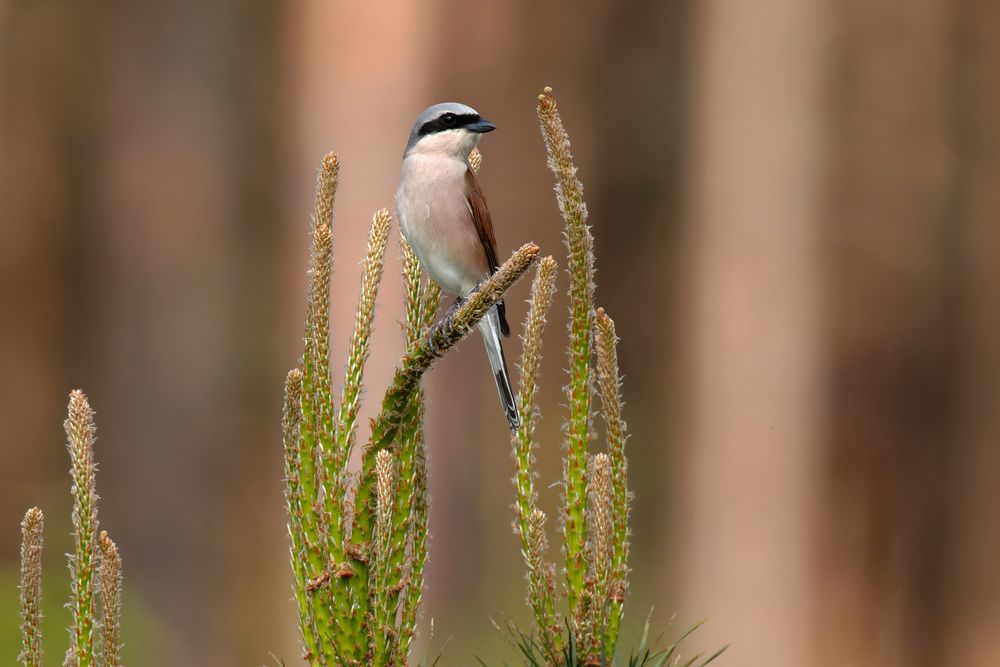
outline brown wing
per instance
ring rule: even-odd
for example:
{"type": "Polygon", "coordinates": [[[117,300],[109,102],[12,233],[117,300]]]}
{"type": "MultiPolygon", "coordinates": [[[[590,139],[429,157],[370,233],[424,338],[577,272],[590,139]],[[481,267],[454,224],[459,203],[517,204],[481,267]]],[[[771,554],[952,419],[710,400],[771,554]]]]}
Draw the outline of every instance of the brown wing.
{"type": "MultiPolygon", "coordinates": [[[[474,224],[482,245],[491,276],[499,267],[495,237],[491,217],[483,194],[476,177],[470,167],[465,173],[466,192],[467,200],[474,224]]],[[[501,329],[504,336],[508,336],[510,331],[506,318],[504,301],[500,301],[497,305],[501,329]]]]}

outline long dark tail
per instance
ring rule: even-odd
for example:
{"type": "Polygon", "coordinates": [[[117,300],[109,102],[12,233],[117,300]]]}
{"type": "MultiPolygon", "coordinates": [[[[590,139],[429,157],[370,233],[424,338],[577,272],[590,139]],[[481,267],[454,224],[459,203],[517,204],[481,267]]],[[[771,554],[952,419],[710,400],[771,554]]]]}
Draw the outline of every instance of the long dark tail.
{"type": "Polygon", "coordinates": [[[483,337],[492,371],[495,379],[499,396],[511,430],[516,431],[520,425],[520,418],[517,409],[500,337],[501,332],[500,319],[495,306],[478,324],[483,337]]]}

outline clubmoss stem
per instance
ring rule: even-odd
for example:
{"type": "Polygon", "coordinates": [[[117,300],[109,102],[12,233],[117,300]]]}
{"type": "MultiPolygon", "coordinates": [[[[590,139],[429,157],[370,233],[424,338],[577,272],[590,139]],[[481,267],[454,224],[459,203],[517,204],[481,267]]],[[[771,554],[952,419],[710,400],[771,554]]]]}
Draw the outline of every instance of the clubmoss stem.
{"type": "Polygon", "coordinates": [[[72,619],[71,642],[67,661],[75,667],[89,667],[95,663],[94,641],[95,613],[95,577],[98,558],[97,541],[97,516],[96,469],[93,451],[96,434],[92,411],[83,392],[75,389],[70,395],[67,419],[64,423],[71,463],[73,507],[72,518],[75,549],[70,558],[71,586],[70,610],[72,619]]]}
{"type": "Polygon", "coordinates": [[[565,239],[568,251],[570,317],[569,326],[569,381],[566,388],[569,411],[565,426],[567,452],[564,468],[564,552],[567,582],[567,596],[572,611],[577,609],[587,570],[586,555],[586,455],[591,432],[590,405],[592,391],[590,362],[594,283],[594,264],[593,241],[587,222],[587,209],[583,197],[583,187],[577,176],[568,135],[565,130],[551,88],[546,88],[538,98],[537,112],[548,156],[548,165],[556,177],[556,197],[565,225],[565,239]]]}
{"type": "Polygon", "coordinates": [[[390,663],[396,637],[395,618],[395,603],[399,591],[393,592],[388,584],[391,554],[392,518],[397,479],[397,467],[393,455],[384,449],[377,452],[375,467],[376,491],[376,514],[375,527],[373,536],[371,593],[374,625],[374,665],[386,665],[390,663]]]}
{"type": "Polygon", "coordinates": [[[100,560],[100,591],[102,602],[101,628],[103,653],[102,660],[103,667],[118,667],[121,663],[120,653],[121,643],[122,572],[122,562],[117,547],[105,531],[101,531],[99,538],[100,560]]]}
{"type": "MultiPolygon", "coordinates": [[[[353,535],[370,535],[374,518],[373,485],[375,456],[379,450],[393,447],[399,436],[412,399],[425,372],[450,349],[467,336],[489,309],[501,299],[505,291],[530,268],[538,253],[538,247],[530,242],[519,249],[456,310],[430,330],[428,334],[411,347],[396,370],[392,381],[384,396],[380,413],[373,423],[371,439],[365,449],[355,504],[353,535]]],[[[368,581],[367,566],[362,562],[358,562],[357,575],[351,584],[367,591],[368,581]]]]}
{"type": "Polygon", "coordinates": [[[20,585],[21,651],[18,659],[24,667],[42,667],[41,602],[41,559],[43,540],[44,517],[40,509],[33,507],[27,511],[21,525],[22,535],[20,556],[21,562],[20,585]]]}
{"type": "Polygon", "coordinates": [[[515,484],[517,492],[517,525],[528,570],[529,603],[534,613],[536,629],[544,646],[554,654],[558,653],[561,634],[555,619],[554,601],[548,583],[549,568],[544,559],[547,543],[544,533],[545,515],[537,510],[534,486],[534,430],[538,412],[535,398],[541,357],[541,346],[546,317],[554,295],[557,266],[555,260],[550,256],[542,259],[538,264],[523,329],[518,410],[522,417],[522,423],[512,439],[516,469],[515,484]]]}
{"type": "MultiPolygon", "coordinates": [[[[300,437],[299,446],[302,534],[308,580],[314,582],[329,578],[329,563],[344,560],[338,537],[340,501],[322,490],[332,488],[334,480],[327,480],[325,470],[332,466],[333,412],[331,385],[329,332],[330,280],[332,269],[332,231],[333,211],[339,175],[339,161],[332,152],[323,158],[318,178],[312,231],[302,376],[300,437]]],[[[306,591],[313,599],[311,605],[321,646],[317,659],[334,654],[334,635],[353,658],[359,644],[347,618],[335,617],[325,599],[336,592],[336,587],[310,586],[306,591]]]]}
{"type": "Polygon", "coordinates": [[[595,314],[595,335],[597,351],[597,369],[598,385],[602,406],[602,414],[607,434],[607,450],[610,462],[611,485],[614,499],[612,516],[614,536],[612,542],[614,547],[610,577],[611,607],[605,632],[605,644],[613,650],[616,643],[622,617],[628,582],[628,560],[630,543],[629,522],[631,496],[627,487],[627,460],[625,456],[625,445],[627,437],[626,423],[623,418],[623,404],[617,354],[618,339],[613,321],[600,307],[595,314]]]}

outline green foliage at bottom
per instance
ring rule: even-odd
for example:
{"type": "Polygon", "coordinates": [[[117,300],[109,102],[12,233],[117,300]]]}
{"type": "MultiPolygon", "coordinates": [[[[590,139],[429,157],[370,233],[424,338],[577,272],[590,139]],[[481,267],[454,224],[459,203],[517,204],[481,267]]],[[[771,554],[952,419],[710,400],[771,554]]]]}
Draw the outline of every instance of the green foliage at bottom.
{"type": "MultiPolygon", "coordinates": [[[[579,650],[571,627],[566,625],[561,651],[558,656],[550,656],[534,635],[523,632],[513,621],[507,620],[503,627],[498,626],[518,652],[527,667],[548,667],[555,659],[561,667],[706,667],[724,653],[728,645],[706,657],[699,653],[685,659],[681,653],[681,644],[693,634],[704,622],[699,622],[685,631],[669,645],[660,648],[660,637],[650,642],[650,620],[647,616],[638,646],[624,654],[620,647],[613,662],[609,662],[606,657],[589,658],[579,650]]],[[[478,664],[489,667],[489,663],[477,657],[478,664]]]]}

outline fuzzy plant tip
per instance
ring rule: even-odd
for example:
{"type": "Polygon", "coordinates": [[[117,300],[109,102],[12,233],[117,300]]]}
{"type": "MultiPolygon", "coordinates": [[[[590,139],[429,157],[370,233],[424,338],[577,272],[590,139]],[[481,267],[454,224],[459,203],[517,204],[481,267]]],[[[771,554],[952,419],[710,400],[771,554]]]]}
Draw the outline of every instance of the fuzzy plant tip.
{"type": "Polygon", "coordinates": [[[40,667],[42,663],[41,606],[41,564],[42,538],[44,519],[42,511],[35,506],[27,511],[21,525],[22,532],[20,586],[21,648],[18,660],[26,667],[40,667]]]}
{"type": "Polygon", "coordinates": [[[122,642],[120,636],[120,622],[122,602],[122,562],[117,547],[105,531],[101,531],[99,538],[100,558],[100,589],[102,604],[101,628],[104,666],[115,667],[120,664],[120,651],[122,642]]]}
{"type": "Polygon", "coordinates": [[[93,451],[96,434],[93,412],[83,392],[75,389],[70,395],[67,418],[64,424],[67,436],[67,446],[71,461],[73,508],[72,518],[75,549],[70,555],[71,597],[69,604],[72,620],[70,650],[78,667],[88,667],[94,663],[95,657],[94,647],[96,570],[98,558],[97,535],[98,524],[97,517],[96,468],[93,451]]]}

